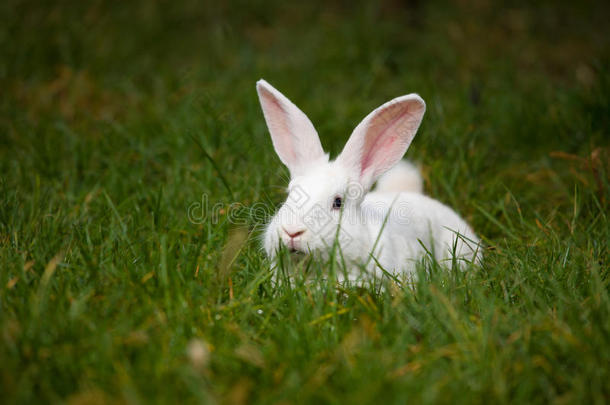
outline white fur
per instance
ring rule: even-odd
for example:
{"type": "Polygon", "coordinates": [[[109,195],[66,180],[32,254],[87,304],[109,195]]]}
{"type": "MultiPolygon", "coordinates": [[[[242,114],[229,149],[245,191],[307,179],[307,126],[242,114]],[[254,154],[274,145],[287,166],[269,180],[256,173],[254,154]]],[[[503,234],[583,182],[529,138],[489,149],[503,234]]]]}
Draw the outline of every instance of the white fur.
{"type": "Polygon", "coordinates": [[[341,154],[333,162],[316,146],[321,144],[312,124],[298,108],[264,80],[257,82],[258,93],[276,151],[291,173],[287,199],[267,226],[263,243],[266,252],[273,260],[280,244],[295,250],[327,259],[334,243],[338,243],[342,255],[349,265],[349,279],[360,277],[360,267],[365,266],[368,276],[382,276],[379,266],[392,273],[413,274],[414,266],[429,251],[439,262],[450,264],[455,259],[461,268],[468,263],[479,263],[481,259],[479,240],[467,223],[454,211],[441,203],[422,194],[422,180],[417,169],[411,164],[400,160],[415,135],[425,111],[425,102],[416,94],[396,98],[373,111],[357,126],[341,154]],[[342,198],[342,209],[332,209],[336,197],[342,198]],[[298,149],[308,144],[315,150],[307,152],[298,149]],[[369,192],[372,184],[379,179],[377,191],[369,192]],[[290,237],[300,231],[304,232],[296,237],[290,237]]]}
{"type": "Polygon", "coordinates": [[[423,180],[418,168],[412,163],[405,160],[401,160],[391,169],[380,177],[375,187],[375,192],[393,192],[391,193],[406,192],[423,193],[423,180]]]}

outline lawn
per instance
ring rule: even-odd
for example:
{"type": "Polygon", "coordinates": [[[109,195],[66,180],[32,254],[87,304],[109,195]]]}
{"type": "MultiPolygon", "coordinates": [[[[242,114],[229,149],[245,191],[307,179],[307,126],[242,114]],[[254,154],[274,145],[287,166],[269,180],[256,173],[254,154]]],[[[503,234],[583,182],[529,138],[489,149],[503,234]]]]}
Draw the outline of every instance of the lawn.
{"type": "MultiPolygon", "coordinates": [[[[195,1],[57,2],[5,0],[0,6],[0,392],[1,403],[265,403],[573,403],[602,404],[610,402],[609,202],[610,198],[610,9],[608,2],[515,2],[501,9],[486,1],[309,2],[301,5],[270,1],[200,2],[195,1]],[[355,125],[373,108],[398,95],[417,92],[428,102],[423,124],[406,156],[422,165],[426,193],[456,209],[474,228],[486,245],[483,265],[463,272],[423,262],[416,283],[385,282],[385,287],[344,288],[333,283],[326,263],[312,263],[314,281],[275,285],[270,278],[274,270],[261,249],[260,234],[268,217],[284,199],[288,172],[275,155],[256,96],[255,82],[263,77],[300,106],[315,123],[325,148],[336,157],[355,125]]],[[[285,263],[281,271],[301,274],[303,263],[285,263]]]]}

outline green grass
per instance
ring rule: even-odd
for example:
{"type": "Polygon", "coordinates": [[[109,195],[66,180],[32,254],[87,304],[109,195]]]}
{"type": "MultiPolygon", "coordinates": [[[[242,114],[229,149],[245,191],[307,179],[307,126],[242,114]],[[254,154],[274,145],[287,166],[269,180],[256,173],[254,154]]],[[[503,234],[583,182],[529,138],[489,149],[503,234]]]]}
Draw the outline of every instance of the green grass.
{"type": "Polygon", "coordinates": [[[583,2],[519,4],[496,10],[486,2],[384,2],[382,6],[344,2],[292,6],[259,1],[207,6],[194,2],[33,2],[10,0],[0,4],[0,395],[3,403],[373,403],[607,403],[610,399],[610,336],[609,261],[610,34],[608,5],[583,2]],[[432,264],[422,271],[417,285],[339,290],[319,275],[311,285],[273,286],[270,269],[258,243],[262,217],[241,209],[239,227],[227,215],[230,203],[273,207],[282,202],[287,173],[273,152],[253,86],[262,76],[296,102],[315,122],[325,147],[335,156],[358,121],[376,106],[398,95],[417,91],[428,103],[428,112],[407,157],[423,163],[427,193],[457,209],[473,226],[487,245],[483,267],[466,273],[442,270],[432,264]],[[218,220],[189,221],[187,209],[207,195],[209,206],[224,204],[218,220]]]}

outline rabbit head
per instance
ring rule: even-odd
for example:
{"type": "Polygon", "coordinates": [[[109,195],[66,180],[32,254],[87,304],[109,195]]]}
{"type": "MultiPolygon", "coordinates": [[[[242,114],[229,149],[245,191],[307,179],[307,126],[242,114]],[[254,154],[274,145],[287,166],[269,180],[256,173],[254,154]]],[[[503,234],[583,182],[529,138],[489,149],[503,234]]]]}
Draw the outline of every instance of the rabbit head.
{"type": "Polygon", "coordinates": [[[264,247],[269,257],[274,257],[280,245],[293,252],[327,254],[336,241],[348,257],[367,255],[372,236],[368,233],[361,214],[360,206],[366,194],[378,177],[395,165],[403,156],[415,135],[425,111],[425,104],[422,98],[415,94],[398,97],[384,104],[366,116],[353,132],[343,150],[333,162],[323,150],[317,132],[308,117],[286,97],[264,80],[257,81],[258,96],[275,151],[291,174],[287,199],[267,226],[264,238],[264,247]]]}

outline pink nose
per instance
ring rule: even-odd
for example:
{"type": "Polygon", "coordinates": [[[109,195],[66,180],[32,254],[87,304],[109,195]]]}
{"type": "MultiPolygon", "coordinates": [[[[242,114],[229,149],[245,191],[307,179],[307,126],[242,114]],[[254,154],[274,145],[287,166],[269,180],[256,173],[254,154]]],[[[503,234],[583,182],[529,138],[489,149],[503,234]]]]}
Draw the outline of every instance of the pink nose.
{"type": "Polygon", "coordinates": [[[292,232],[290,232],[284,228],[283,227],[284,232],[292,239],[297,237],[303,234],[305,231],[304,229],[292,232]]]}

